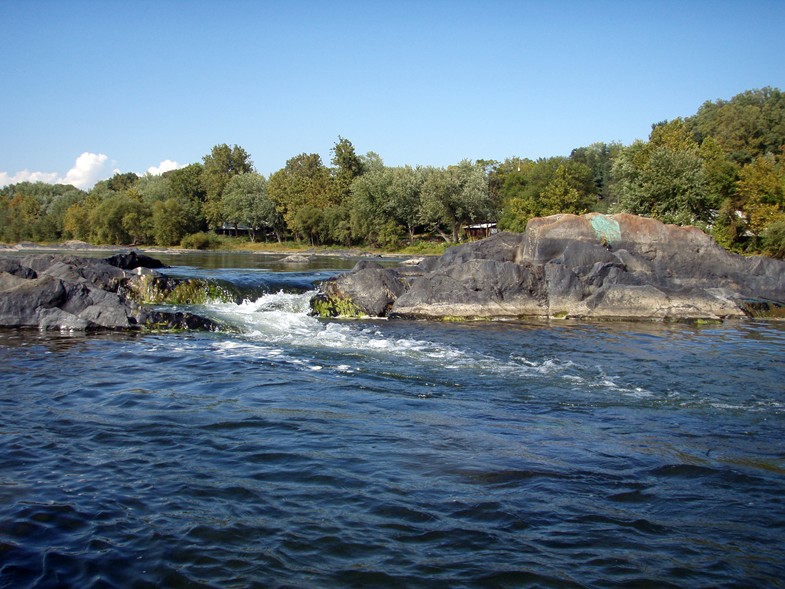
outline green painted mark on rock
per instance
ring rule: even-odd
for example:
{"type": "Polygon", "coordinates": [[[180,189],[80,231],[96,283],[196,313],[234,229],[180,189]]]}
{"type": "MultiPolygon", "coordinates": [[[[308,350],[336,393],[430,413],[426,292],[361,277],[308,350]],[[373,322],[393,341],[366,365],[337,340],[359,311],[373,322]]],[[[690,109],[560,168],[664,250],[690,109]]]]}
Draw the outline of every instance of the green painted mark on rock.
{"type": "Polygon", "coordinates": [[[611,244],[614,242],[621,240],[621,232],[619,224],[616,220],[604,215],[596,215],[591,218],[591,224],[598,239],[605,244],[611,244]]]}

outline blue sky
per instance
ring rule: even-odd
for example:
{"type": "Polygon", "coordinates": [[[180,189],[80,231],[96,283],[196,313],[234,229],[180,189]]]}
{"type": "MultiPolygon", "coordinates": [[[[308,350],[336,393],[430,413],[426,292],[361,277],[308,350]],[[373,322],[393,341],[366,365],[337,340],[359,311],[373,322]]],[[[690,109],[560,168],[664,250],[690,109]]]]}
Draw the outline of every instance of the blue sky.
{"type": "Polygon", "coordinates": [[[461,160],[568,155],[572,149],[598,141],[630,143],[647,137],[653,122],[694,114],[705,100],[727,99],[745,90],[770,86],[785,89],[784,49],[785,1],[492,1],[211,1],[84,1],[0,0],[3,41],[0,63],[4,83],[0,98],[0,185],[25,179],[68,180],[86,188],[117,170],[138,173],[197,162],[217,143],[238,144],[249,152],[258,171],[269,175],[298,153],[319,153],[327,164],[339,135],[351,140],[358,152],[376,151],[388,165],[450,165],[461,160]]]}

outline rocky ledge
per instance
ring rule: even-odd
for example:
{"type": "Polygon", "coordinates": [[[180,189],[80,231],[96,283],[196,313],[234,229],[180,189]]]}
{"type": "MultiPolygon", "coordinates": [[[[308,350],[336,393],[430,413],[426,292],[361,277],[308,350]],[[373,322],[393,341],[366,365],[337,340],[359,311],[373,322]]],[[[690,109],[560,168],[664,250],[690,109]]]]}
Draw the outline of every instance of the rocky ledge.
{"type": "Polygon", "coordinates": [[[20,257],[0,257],[0,327],[36,327],[40,329],[83,330],[99,329],[122,330],[146,328],[163,329],[212,329],[216,326],[210,320],[188,313],[155,310],[148,305],[166,302],[186,302],[186,294],[203,293],[204,289],[190,281],[167,278],[154,269],[165,267],[160,261],[133,252],[101,259],[59,254],[45,254],[20,257]]]}
{"type": "Polygon", "coordinates": [[[785,317],[785,262],[763,257],[745,257],[727,252],[698,228],[665,225],[655,220],[626,214],[606,215],[594,213],[581,216],[561,215],[532,219],[523,234],[501,233],[484,240],[453,247],[440,257],[427,259],[414,266],[393,269],[366,262],[322,284],[319,293],[310,301],[314,314],[322,316],[427,318],[432,319],[501,319],[546,318],[680,320],[720,320],[753,316],[785,317]]]}

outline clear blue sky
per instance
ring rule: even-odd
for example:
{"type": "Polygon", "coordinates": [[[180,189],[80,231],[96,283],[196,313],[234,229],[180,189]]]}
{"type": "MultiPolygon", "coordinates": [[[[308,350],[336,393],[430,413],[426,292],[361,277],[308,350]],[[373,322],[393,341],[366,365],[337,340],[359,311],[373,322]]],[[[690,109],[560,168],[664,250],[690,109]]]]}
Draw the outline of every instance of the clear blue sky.
{"type": "Polygon", "coordinates": [[[352,142],[359,154],[375,150],[388,165],[415,164],[445,166],[466,159],[568,155],[572,149],[598,141],[630,143],[647,137],[653,122],[694,114],[705,100],[728,99],[744,90],[772,86],[785,90],[785,0],[693,1],[398,1],[82,1],[0,0],[3,46],[0,52],[2,133],[0,137],[0,181],[20,180],[19,171],[42,172],[61,181],[74,166],[92,167],[80,181],[85,185],[116,170],[142,173],[168,159],[182,165],[199,161],[217,143],[239,144],[249,152],[257,169],[266,175],[284,166],[287,159],[303,152],[319,152],[327,164],[339,134],[352,142]],[[75,163],[82,153],[95,154],[75,163]]]}

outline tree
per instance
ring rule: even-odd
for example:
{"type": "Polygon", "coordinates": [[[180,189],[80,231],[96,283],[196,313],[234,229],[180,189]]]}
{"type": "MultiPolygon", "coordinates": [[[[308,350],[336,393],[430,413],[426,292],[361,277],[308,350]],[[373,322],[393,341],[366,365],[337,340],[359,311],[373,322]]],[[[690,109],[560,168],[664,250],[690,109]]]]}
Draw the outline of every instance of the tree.
{"type": "Polygon", "coordinates": [[[591,171],[591,175],[594,191],[598,199],[604,202],[606,208],[612,206],[611,178],[613,161],[623,147],[620,143],[609,143],[598,142],[585,147],[574,149],[570,155],[570,160],[587,166],[591,171]]]}
{"type": "Polygon", "coordinates": [[[276,208],[275,202],[267,195],[267,182],[264,177],[257,173],[251,172],[234,176],[227,185],[223,196],[224,216],[234,226],[236,231],[239,225],[244,225],[248,227],[252,241],[256,241],[256,234],[259,229],[266,228],[273,230],[278,240],[281,241],[283,220],[276,208]]]}
{"type": "Polygon", "coordinates": [[[163,174],[168,182],[168,196],[177,200],[182,204],[184,213],[187,217],[187,233],[203,231],[208,227],[202,211],[203,205],[206,199],[206,192],[202,181],[203,165],[198,162],[163,174]]]}
{"type": "Polygon", "coordinates": [[[107,188],[114,192],[121,192],[135,187],[139,179],[138,175],[132,172],[122,173],[118,172],[106,181],[107,188]]]}
{"type": "Polygon", "coordinates": [[[140,177],[135,187],[137,192],[146,204],[151,205],[156,202],[167,200],[170,196],[170,185],[171,181],[169,176],[145,174],[147,175],[140,177]]]}
{"type": "Polygon", "coordinates": [[[487,178],[483,167],[475,164],[468,160],[464,160],[457,165],[444,169],[431,169],[427,172],[422,188],[422,219],[443,237],[448,242],[457,243],[460,239],[460,229],[463,224],[486,218],[492,214],[487,178]],[[442,230],[446,226],[450,232],[449,236],[442,230]]]}
{"type": "Polygon", "coordinates": [[[330,193],[332,204],[342,204],[348,197],[350,193],[350,188],[353,180],[361,175],[364,171],[362,159],[356,155],[354,147],[350,141],[339,136],[338,140],[331,150],[332,155],[331,162],[333,167],[330,193]]]}
{"type": "Polygon", "coordinates": [[[163,246],[170,246],[180,244],[183,239],[189,232],[189,221],[187,212],[184,205],[180,200],[173,198],[157,201],[152,204],[152,234],[156,244],[163,246]]]}
{"type": "Polygon", "coordinates": [[[150,242],[152,230],[152,219],[151,210],[138,198],[126,191],[114,193],[100,201],[96,207],[89,210],[88,217],[91,233],[90,240],[100,243],[117,245],[150,242]]]}
{"type": "Polygon", "coordinates": [[[0,239],[8,241],[30,240],[37,241],[53,241],[65,237],[64,224],[65,214],[69,206],[85,199],[86,193],[70,185],[56,184],[49,184],[42,182],[23,182],[0,188],[0,239]]]}
{"type": "Polygon", "coordinates": [[[710,193],[705,166],[698,144],[692,137],[683,120],[676,120],[656,125],[652,131],[648,142],[637,141],[621,151],[613,166],[614,192],[618,202],[615,210],[654,217],[666,223],[687,224],[702,223],[707,226],[712,220],[719,205],[710,193]]]}
{"type": "Polygon", "coordinates": [[[737,186],[740,209],[747,223],[747,228],[757,240],[762,237],[769,225],[785,222],[785,174],[781,165],[777,165],[775,158],[768,156],[760,156],[741,169],[737,186]]]}
{"type": "Polygon", "coordinates": [[[410,241],[414,241],[415,229],[421,218],[422,189],[425,178],[422,168],[413,168],[409,166],[388,168],[386,173],[389,177],[389,182],[387,196],[383,204],[383,211],[392,219],[404,227],[408,232],[410,241]]]}
{"type": "Polygon", "coordinates": [[[223,207],[221,201],[225,189],[232,177],[244,173],[253,172],[253,164],[248,153],[242,148],[236,145],[230,147],[226,144],[221,144],[213,147],[209,155],[204,156],[201,179],[206,197],[202,210],[204,216],[210,226],[215,227],[221,226],[223,222],[223,207]]]}
{"type": "Polygon", "coordinates": [[[579,190],[580,185],[588,182],[590,172],[589,168],[582,164],[576,164],[571,166],[566,161],[556,169],[554,176],[539,196],[542,209],[540,215],[549,215],[563,213],[583,214],[589,211],[591,207],[596,201],[595,195],[579,190]],[[583,178],[578,177],[578,171],[583,172],[583,178]]]}
{"type": "Polygon", "coordinates": [[[597,188],[591,169],[586,165],[575,160],[561,157],[542,158],[537,161],[515,159],[509,160],[495,170],[496,182],[501,181],[502,210],[499,221],[500,228],[513,231],[524,231],[531,218],[561,213],[582,214],[592,209],[598,201],[597,188]]]}
{"type": "Polygon", "coordinates": [[[303,153],[288,160],[284,168],[271,175],[267,187],[267,193],[274,202],[290,230],[300,237],[313,236],[312,228],[314,215],[312,211],[300,214],[301,210],[307,208],[321,211],[331,205],[328,191],[329,173],[318,154],[307,154],[303,153]]]}
{"type": "Polygon", "coordinates": [[[729,100],[708,101],[702,105],[696,114],[686,120],[689,129],[699,143],[712,136],[721,146],[730,159],[739,165],[750,163],[754,158],[769,154],[779,154],[785,144],[785,94],[775,88],[767,87],[738,94],[729,100]]]}

